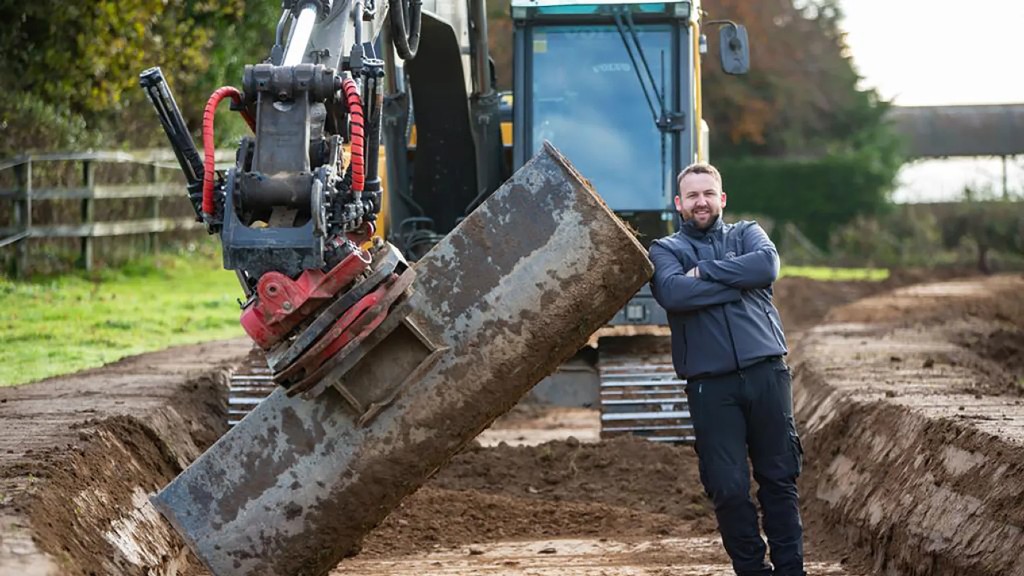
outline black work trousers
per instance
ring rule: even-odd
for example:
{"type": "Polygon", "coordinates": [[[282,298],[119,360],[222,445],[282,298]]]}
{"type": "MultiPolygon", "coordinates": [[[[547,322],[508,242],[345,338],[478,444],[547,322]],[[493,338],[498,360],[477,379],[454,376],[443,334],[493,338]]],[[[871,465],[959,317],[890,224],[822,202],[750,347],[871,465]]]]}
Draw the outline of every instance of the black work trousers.
{"type": "Polygon", "coordinates": [[[714,506],[724,545],[737,575],[762,575],[793,576],[803,575],[803,535],[796,482],[802,463],[802,451],[793,416],[791,374],[782,358],[771,358],[737,372],[688,382],[686,389],[695,433],[701,481],[714,506]],[[765,561],[766,546],[760,532],[756,508],[750,497],[748,454],[758,486],[757,496],[763,515],[763,528],[767,537],[772,566],[765,561]]]}

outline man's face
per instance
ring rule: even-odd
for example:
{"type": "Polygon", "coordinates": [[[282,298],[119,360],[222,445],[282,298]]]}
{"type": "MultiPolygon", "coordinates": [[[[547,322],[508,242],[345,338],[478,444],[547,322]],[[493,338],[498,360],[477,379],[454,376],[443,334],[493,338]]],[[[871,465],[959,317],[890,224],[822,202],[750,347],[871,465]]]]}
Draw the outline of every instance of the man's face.
{"type": "Polygon", "coordinates": [[[679,194],[675,198],[675,207],[684,220],[693,220],[697,228],[703,230],[711,226],[716,217],[720,216],[726,204],[726,194],[721,190],[721,186],[711,174],[691,173],[685,176],[679,185],[679,194]]]}

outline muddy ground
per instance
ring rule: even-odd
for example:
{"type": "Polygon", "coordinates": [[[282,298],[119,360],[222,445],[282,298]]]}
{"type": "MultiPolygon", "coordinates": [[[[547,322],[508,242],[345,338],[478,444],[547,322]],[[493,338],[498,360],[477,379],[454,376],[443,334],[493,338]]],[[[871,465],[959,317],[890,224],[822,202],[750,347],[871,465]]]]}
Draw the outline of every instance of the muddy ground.
{"type": "Polygon", "coordinates": [[[165,574],[189,561],[179,540],[146,503],[146,494],[158,489],[225,431],[225,374],[210,368],[237,360],[248,352],[251,344],[241,340],[172,349],[134,357],[101,368],[0,391],[0,572],[3,576],[57,574],[140,574],[139,565],[166,566],[165,574]]]}
{"type": "MultiPolygon", "coordinates": [[[[1024,574],[1024,405],[1024,278],[1006,276],[892,290],[925,278],[902,274],[885,283],[823,283],[785,278],[775,292],[794,346],[797,409],[807,451],[805,474],[801,481],[811,574],[1024,574]]],[[[715,521],[699,486],[693,449],[624,439],[596,443],[598,420],[594,411],[521,405],[452,461],[368,536],[360,554],[343,562],[334,574],[486,574],[651,575],[732,573],[715,535],[715,521]]],[[[145,499],[223,432],[224,372],[211,369],[244,357],[248,344],[237,340],[140,356],[104,368],[0,392],[0,574],[203,574],[203,570],[145,499]]]]}

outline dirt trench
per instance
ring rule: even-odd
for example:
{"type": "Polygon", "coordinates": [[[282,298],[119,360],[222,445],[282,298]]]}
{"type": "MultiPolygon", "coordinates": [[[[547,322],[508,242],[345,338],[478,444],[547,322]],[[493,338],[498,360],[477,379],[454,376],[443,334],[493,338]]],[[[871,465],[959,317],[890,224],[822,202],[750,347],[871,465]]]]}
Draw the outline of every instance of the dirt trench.
{"type": "Polygon", "coordinates": [[[868,562],[876,573],[912,575],[1024,575],[1024,393],[1024,331],[1024,276],[999,277],[913,286],[831,310],[825,323],[806,333],[792,362],[797,375],[796,402],[798,419],[803,423],[809,466],[803,486],[804,502],[819,527],[831,526],[833,535],[868,562]]]}
{"type": "MultiPolygon", "coordinates": [[[[845,307],[836,306],[890,287],[865,283],[821,284],[795,279],[780,281],[775,292],[789,330],[815,326],[828,311],[828,321],[794,337],[797,408],[808,455],[802,487],[811,574],[1024,574],[1019,554],[1024,516],[1024,415],[1020,397],[1024,279],[1002,277],[917,287],[876,296],[845,307]]],[[[542,439],[562,438],[534,446],[472,445],[390,515],[365,541],[361,554],[342,563],[333,574],[550,574],[606,576],[732,573],[715,535],[714,518],[700,489],[692,449],[625,439],[593,444],[566,437],[598,422],[579,411],[555,414],[527,405],[499,423],[505,438],[528,436],[544,425],[542,439]]],[[[237,341],[170,350],[134,358],[97,370],[0,391],[0,575],[109,574],[200,575],[206,572],[148,503],[147,496],[169,480],[224,431],[224,369],[247,354],[248,343],[237,341]]]]}
{"type": "Polygon", "coordinates": [[[202,572],[178,536],[149,503],[147,496],[168,482],[225,431],[226,368],[250,349],[248,341],[239,340],[177,348],[130,358],[104,367],[19,387],[0,389],[0,574],[5,576],[92,575],[188,575],[202,572]]]}

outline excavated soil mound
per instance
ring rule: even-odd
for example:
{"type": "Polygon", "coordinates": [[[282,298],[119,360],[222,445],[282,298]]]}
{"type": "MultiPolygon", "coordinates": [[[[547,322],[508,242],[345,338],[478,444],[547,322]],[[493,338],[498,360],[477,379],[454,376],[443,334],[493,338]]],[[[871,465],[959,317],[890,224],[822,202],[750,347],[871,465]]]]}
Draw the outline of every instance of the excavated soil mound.
{"type": "Polygon", "coordinates": [[[32,464],[5,470],[5,474],[27,474],[33,484],[46,485],[43,489],[31,491],[27,509],[39,546],[65,562],[64,570],[89,574],[130,573],[137,563],[152,566],[167,564],[183,569],[190,565],[183,545],[147,505],[147,495],[160,488],[181,470],[174,455],[153,431],[128,416],[117,416],[97,422],[88,422],[79,427],[82,441],[69,448],[43,451],[32,464]]]}
{"type": "Polygon", "coordinates": [[[800,277],[788,277],[780,280],[774,285],[774,300],[779,310],[787,336],[810,327],[821,321],[832,308],[887,290],[887,283],[864,281],[833,281],[824,286],[822,282],[800,277]]]}
{"type": "Polygon", "coordinates": [[[687,523],[668,515],[647,513],[628,508],[581,501],[544,501],[471,491],[455,491],[426,486],[409,498],[366,539],[360,556],[394,556],[428,551],[435,548],[448,548],[490,542],[529,539],[596,536],[605,538],[678,537],[692,534],[693,530],[687,523]]]}
{"type": "Polygon", "coordinates": [[[629,437],[622,437],[593,444],[581,444],[573,439],[534,446],[513,447],[504,444],[493,448],[471,447],[460,454],[432,480],[432,485],[449,490],[470,490],[537,500],[594,502],[689,520],[705,517],[709,511],[699,480],[696,455],[691,447],[660,444],[629,437]]]}
{"type": "Polygon", "coordinates": [[[952,386],[959,391],[991,395],[1024,393],[1024,308],[1020,276],[999,276],[992,278],[917,285],[834,309],[825,317],[829,324],[859,324],[863,330],[904,340],[943,342],[944,346],[932,346],[929,353],[902,355],[898,346],[888,358],[895,372],[918,367],[928,370],[923,374],[941,379],[948,374],[967,373],[971,376],[952,386]]]}
{"type": "Polygon", "coordinates": [[[954,342],[962,347],[977,358],[976,368],[987,377],[981,386],[991,393],[998,393],[1024,395],[1024,319],[1013,323],[996,321],[992,326],[983,326],[981,330],[966,330],[954,337],[954,342]]]}
{"type": "Polygon", "coordinates": [[[426,550],[432,545],[452,546],[504,539],[601,535],[607,537],[664,536],[715,530],[699,481],[693,448],[658,444],[632,438],[621,438],[594,444],[582,444],[572,438],[535,446],[470,447],[458,455],[419,492],[407,500],[367,540],[363,551],[375,554],[392,554],[426,550]]]}

